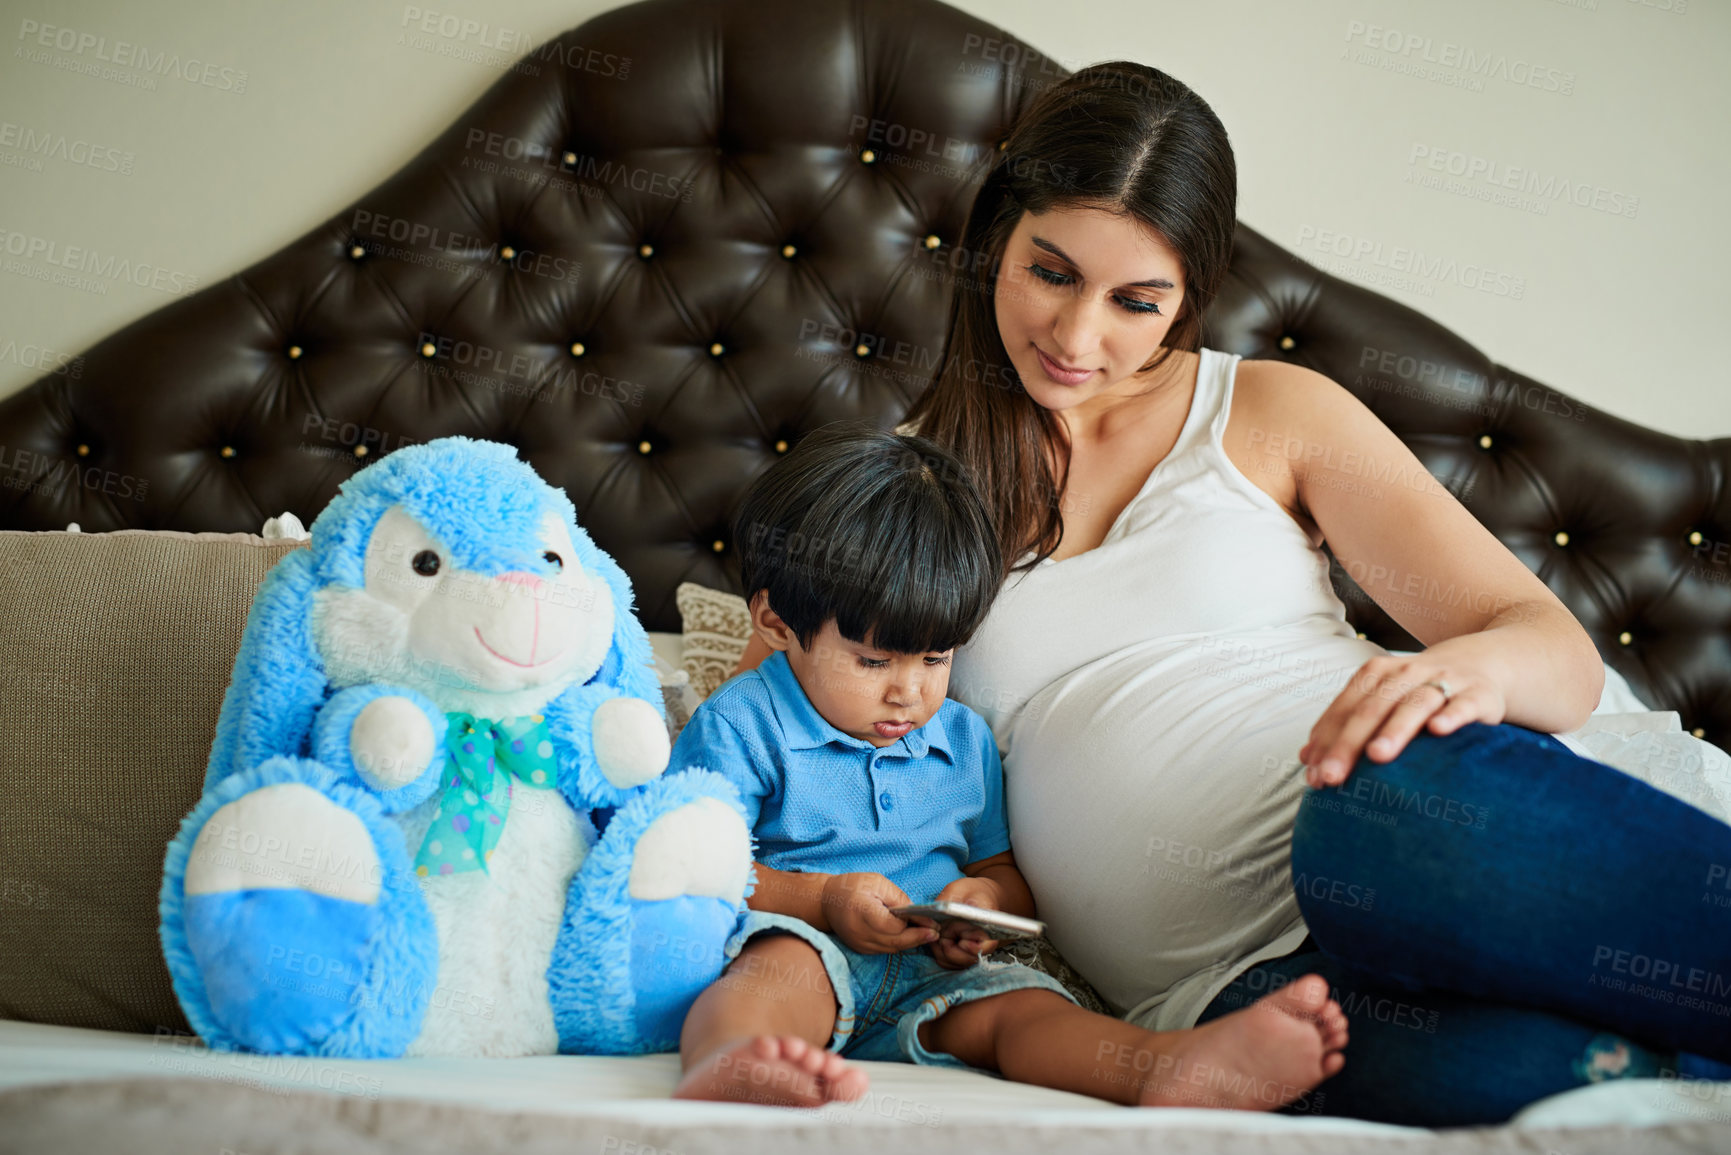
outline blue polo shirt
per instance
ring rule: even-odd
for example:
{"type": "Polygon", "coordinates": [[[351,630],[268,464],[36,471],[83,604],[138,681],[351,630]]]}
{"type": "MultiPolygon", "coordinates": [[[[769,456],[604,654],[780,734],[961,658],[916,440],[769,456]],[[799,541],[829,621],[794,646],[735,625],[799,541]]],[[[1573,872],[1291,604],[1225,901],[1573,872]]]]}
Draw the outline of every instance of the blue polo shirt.
{"type": "Polygon", "coordinates": [[[730,777],[740,791],[756,843],[756,860],[776,870],[829,873],[878,872],[893,880],[915,903],[932,900],[946,884],[964,876],[962,867],[1011,849],[1004,809],[1001,761],[991,731],[982,718],[962,703],[946,698],[932,718],[884,748],[845,734],[824,719],[805,694],[781,650],[754,668],[728,680],[701,703],[675,742],[667,772],[702,766],[730,777]]]}

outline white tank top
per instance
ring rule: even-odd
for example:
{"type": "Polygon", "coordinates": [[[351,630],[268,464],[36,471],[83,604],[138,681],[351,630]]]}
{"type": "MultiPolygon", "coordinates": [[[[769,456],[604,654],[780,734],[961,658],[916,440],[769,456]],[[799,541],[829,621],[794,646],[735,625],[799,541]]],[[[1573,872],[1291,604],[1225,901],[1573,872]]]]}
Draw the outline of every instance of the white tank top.
{"type": "Polygon", "coordinates": [[[982,629],[955,655],[949,694],[986,718],[1003,757],[1013,850],[1055,945],[1127,1019],[1153,1029],[1187,1028],[1220,989],[1253,964],[1294,950],[1306,934],[1291,888],[1289,841],[1303,782],[1296,755],[1320,713],[1364,661],[1387,651],[1356,636],[1329,581],[1326,555],[1282,507],[1239,472],[1222,448],[1239,357],[1202,349],[1193,402],[1178,440],[1094,549],[1008,577],[982,629]]]}

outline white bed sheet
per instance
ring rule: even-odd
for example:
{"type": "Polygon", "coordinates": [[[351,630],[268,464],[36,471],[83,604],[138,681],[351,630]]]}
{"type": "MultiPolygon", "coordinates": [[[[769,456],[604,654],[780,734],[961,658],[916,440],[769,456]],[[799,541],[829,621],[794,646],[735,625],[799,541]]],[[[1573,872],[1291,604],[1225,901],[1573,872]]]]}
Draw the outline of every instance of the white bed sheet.
{"type": "Polygon", "coordinates": [[[0,1094],[16,1088],[66,1082],[131,1078],[196,1078],[266,1090],[313,1091],[371,1099],[433,1100],[495,1111],[525,1111],[578,1116],[597,1112],[669,1120],[693,1127],[754,1117],[766,1125],[871,1122],[897,1123],[916,1128],[966,1127],[969,1122],[1004,1122],[1007,1113],[1034,1126],[1139,1127],[1164,1124],[1255,1132],[1299,1130],[1311,1133],[1426,1135],[1428,1131],[1356,1121],[1189,1109],[1137,1112],[1086,1096],[1013,1083],[979,1073],[894,1063],[862,1062],[873,1082],[864,1100],[811,1111],[730,1104],[693,1103],[668,1099],[680,1071],[674,1054],[629,1057],[535,1056],[515,1059],[431,1058],[380,1060],[316,1059],[210,1051],[192,1037],[145,1035],[0,1021],[0,1094]]]}
{"type": "MultiPolygon", "coordinates": [[[[1045,1131],[1076,1129],[1092,1133],[1208,1130],[1250,1135],[1423,1138],[1439,1132],[1353,1120],[1187,1109],[1137,1112],[1088,1097],[1009,1082],[979,1073],[892,1063],[864,1063],[873,1084],[863,1101],[811,1111],[744,1105],[677,1102],[668,1098],[678,1076],[678,1058],[672,1054],[635,1057],[538,1056],[517,1059],[439,1058],[372,1060],[313,1059],[213,1052],[189,1037],[164,1037],[0,1021],[0,1118],[4,1118],[5,1093],[19,1088],[120,1079],[196,1079],[278,1093],[309,1093],[365,1099],[426,1101],[490,1111],[569,1116],[602,1115],[694,1129],[749,1120],[766,1127],[892,1123],[917,1135],[943,1131],[953,1136],[987,1124],[1045,1131]]],[[[1534,1103],[1507,1126],[1514,1130],[1590,1127],[1642,1128],[1682,1123],[1712,1124],[1713,1149],[1731,1149],[1731,1084],[1642,1079],[1607,1081],[1534,1103]]]]}

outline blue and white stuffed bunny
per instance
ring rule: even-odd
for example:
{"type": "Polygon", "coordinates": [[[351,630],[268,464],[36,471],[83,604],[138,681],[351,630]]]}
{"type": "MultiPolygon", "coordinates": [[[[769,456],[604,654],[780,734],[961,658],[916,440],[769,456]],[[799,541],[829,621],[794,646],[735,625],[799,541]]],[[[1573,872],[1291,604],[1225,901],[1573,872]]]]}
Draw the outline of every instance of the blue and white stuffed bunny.
{"type": "Polygon", "coordinates": [[[212,1048],[346,1057],[640,1052],[673,1049],[691,1000],[718,975],[750,885],[751,843],[736,790],[706,769],[663,778],[670,750],[663,706],[626,574],[578,525],[572,503],[504,445],[453,436],[401,449],[353,476],[312,525],[310,547],[283,557],[257,592],[220,714],[202,798],[167,849],[160,905],[162,942],[177,996],[191,1024],[212,1048]]]}

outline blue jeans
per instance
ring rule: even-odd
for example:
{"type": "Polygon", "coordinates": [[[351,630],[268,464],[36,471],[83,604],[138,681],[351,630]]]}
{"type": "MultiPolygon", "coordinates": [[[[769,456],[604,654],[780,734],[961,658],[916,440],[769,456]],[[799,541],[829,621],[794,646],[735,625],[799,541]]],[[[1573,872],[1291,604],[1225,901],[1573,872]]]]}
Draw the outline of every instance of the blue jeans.
{"type": "Polygon", "coordinates": [[[1499,1123],[1538,1098],[1610,1077],[1674,1074],[1687,1079],[1731,1077],[1731,827],[1632,776],[1569,751],[1553,738],[1515,725],[1473,723],[1443,737],[1421,731],[1392,762],[1361,760],[1343,786],[1305,792],[1294,830],[1291,858],[1295,893],[1316,947],[1253,967],[1216,997],[1198,1022],[1220,1016],[1309,971],[1325,975],[1349,1018],[1351,1036],[1342,1073],[1324,1083],[1309,1111],[1429,1127],[1499,1123]]]}

